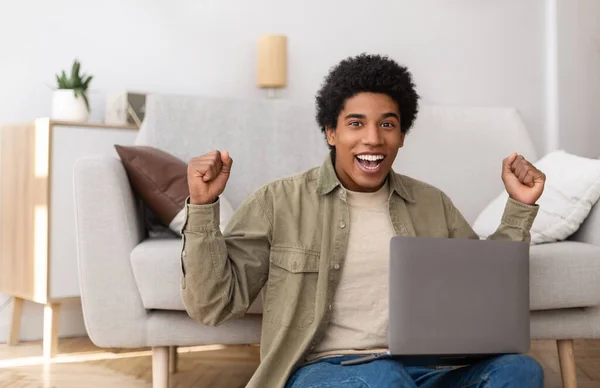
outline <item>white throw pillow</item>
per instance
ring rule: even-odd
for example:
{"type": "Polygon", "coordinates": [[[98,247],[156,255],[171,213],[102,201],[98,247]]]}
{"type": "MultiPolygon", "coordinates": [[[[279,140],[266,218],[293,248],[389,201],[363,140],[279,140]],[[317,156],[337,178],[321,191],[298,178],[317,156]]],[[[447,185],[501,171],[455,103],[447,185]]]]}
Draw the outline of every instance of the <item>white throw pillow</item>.
{"type": "MultiPolygon", "coordinates": [[[[231,205],[223,195],[219,196],[220,210],[220,228],[223,233],[225,228],[234,214],[234,210],[231,205]]],[[[178,234],[181,234],[181,229],[185,220],[185,206],[173,219],[169,225],[170,229],[178,234]]]]}
{"type": "MultiPolygon", "coordinates": [[[[545,174],[547,178],[544,191],[538,202],[540,208],[531,230],[531,243],[536,244],[559,241],[566,239],[578,229],[588,215],[591,209],[600,197],[600,160],[586,158],[566,153],[562,149],[548,154],[533,164],[545,174]]],[[[473,224],[473,229],[482,238],[486,238],[496,230],[499,225],[506,202],[509,195],[505,191],[495,199],[482,211],[473,224]]]]}

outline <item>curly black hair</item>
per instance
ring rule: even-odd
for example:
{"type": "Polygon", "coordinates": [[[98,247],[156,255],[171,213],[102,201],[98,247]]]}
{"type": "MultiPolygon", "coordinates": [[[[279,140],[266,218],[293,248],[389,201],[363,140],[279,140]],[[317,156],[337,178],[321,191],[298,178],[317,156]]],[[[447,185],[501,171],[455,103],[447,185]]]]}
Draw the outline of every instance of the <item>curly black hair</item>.
{"type": "Polygon", "coordinates": [[[347,58],[331,69],[316,97],[316,120],[324,134],[326,127],[336,128],[339,115],[344,106],[346,100],[361,92],[369,92],[386,94],[397,103],[400,113],[400,130],[406,134],[412,126],[417,116],[419,96],[416,91],[411,74],[406,67],[400,65],[386,56],[376,55],[368,55],[363,53],[357,56],[347,58]]]}

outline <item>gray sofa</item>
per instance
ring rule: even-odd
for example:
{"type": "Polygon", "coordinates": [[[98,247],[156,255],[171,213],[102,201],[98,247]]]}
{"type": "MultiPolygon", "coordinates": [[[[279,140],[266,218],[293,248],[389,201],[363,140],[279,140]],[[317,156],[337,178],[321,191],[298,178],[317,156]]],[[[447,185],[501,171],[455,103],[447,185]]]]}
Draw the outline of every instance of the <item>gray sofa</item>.
{"type": "MultiPolygon", "coordinates": [[[[91,340],[100,347],[124,348],[153,347],[153,378],[155,387],[168,387],[169,347],[208,344],[257,344],[260,340],[261,318],[260,300],[256,301],[246,316],[218,327],[205,327],[188,317],[180,296],[181,242],[178,238],[146,238],[138,203],[129,184],[126,173],[119,159],[94,155],[76,161],[74,181],[80,280],[84,319],[91,340]]],[[[320,165],[327,152],[324,140],[315,122],[313,105],[276,100],[250,101],[192,96],[152,95],[148,98],[146,116],[136,143],[159,147],[185,160],[213,149],[228,149],[234,160],[233,173],[224,195],[235,209],[247,195],[266,182],[320,165]]],[[[447,193],[470,222],[503,188],[500,178],[501,160],[515,150],[535,162],[537,156],[522,120],[513,108],[468,108],[424,106],[395,163],[395,170],[436,185],[447,193]]],[[[558,340],[565,386],[574,387],[573,338],[600,338],[600,211],[596,207],[580,229],[569,241],[531,246],[531,332],[533,338],[558,340]]]]}

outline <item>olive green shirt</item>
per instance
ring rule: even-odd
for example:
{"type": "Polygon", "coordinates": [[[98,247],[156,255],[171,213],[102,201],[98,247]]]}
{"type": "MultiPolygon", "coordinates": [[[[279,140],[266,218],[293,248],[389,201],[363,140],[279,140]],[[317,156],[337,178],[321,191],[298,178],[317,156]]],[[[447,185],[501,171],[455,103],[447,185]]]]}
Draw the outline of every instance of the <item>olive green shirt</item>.
{"type": "MultiPolygon", "coordinates": [[[[261,341],[261,362],[247,387],[282,388],[292,373],[306,362],[306,358],[320,341],[330,320],[332,302],[344,263],[349,233],[349,211],[346,199],[346,190],[338,180],[331,158],[327,157],[323,165],[298,175],[266,184],[245,200],[222,234],[220,230],[219,202],[208,205],[186,205],[186,220],[183,227],[182,270],[182,295],[188,314],[202,324],[213,326],[244,315],[259,293],[263,291],[263,311],[261,341]]],[[[479,238],[446,195],[435,187],[392,171],[389,175],[389,213],[396,235],[450,238],[479,238]]],[[[529,232],[538,210],[538,205],[531,206],[508,199],[498,230],[489,239],[530,241],[529,232]]]]}

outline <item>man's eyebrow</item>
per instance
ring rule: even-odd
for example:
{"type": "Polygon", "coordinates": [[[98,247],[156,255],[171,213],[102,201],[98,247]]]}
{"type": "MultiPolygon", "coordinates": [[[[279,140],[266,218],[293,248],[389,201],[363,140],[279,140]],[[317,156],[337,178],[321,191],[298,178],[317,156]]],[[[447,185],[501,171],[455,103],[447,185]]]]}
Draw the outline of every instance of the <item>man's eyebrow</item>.
{"type": "MultiPolygon", "coordinates": [[[[345,119],[353,118],[360,119],[365,119],[367,115],[355,113],[352,113],[345,116],[345,119]]],[[[398,120],[400,120],[399,115],[396,113],[392,112],[388,112],[381,115],[381,118],[386,118],[393,117],[397,119],[398,120]]]]}
{"type": "Polygon", "coordinates": [[[399,121],[400,119],[399,115],[396,113],[392,112],[388,112],[381,115],[382,118],[394,117],[395,118],[399,121]]]}
{"type": "Polygon", "coordinates": [[[365,119],[366,117],[366,115],[362,114],[352,113],[345,116],[345,119],[354,118],[361,119],[365,119]]]}

